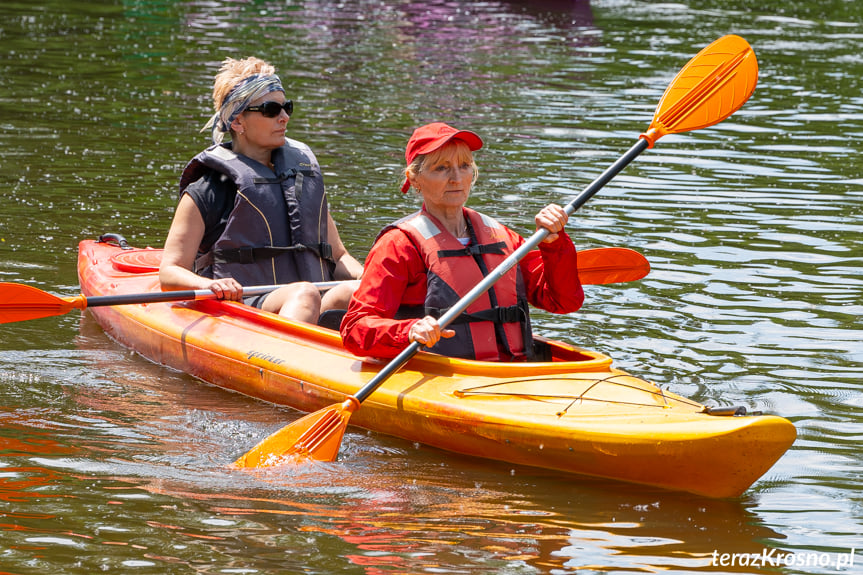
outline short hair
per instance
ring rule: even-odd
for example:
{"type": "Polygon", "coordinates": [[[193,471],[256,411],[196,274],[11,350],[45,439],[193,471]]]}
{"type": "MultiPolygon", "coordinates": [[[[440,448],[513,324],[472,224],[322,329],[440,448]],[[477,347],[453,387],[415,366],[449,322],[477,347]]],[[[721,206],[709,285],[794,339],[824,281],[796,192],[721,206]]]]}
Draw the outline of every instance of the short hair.
{"type": "Polygon", "coordinates": [[[227,95],[243,80],[254,75],[270,75],[275,74],[274,66],[256,57],[250,57],[239,60],[228,57],[224,60],[220,69],[214,80],[213,89],[213,103],[215,111],[219,111],[227,95]]]}
{"type": "Polygon", "coordinates": [[[437,149],[427,154],[418,155],[405,169],[404,173],[405,177],[409,182],[421,173],[426,164],[433,165],[438,164],[448,147],[454,144],[457,148],[457,162],[461,163],[466,162],[470,164],[474,173],[472,181],[472,185],[476,183],[478,176],[478,168],[474,159],[473,154],[467,143],[457,139],[454,139],[437,149]]]}

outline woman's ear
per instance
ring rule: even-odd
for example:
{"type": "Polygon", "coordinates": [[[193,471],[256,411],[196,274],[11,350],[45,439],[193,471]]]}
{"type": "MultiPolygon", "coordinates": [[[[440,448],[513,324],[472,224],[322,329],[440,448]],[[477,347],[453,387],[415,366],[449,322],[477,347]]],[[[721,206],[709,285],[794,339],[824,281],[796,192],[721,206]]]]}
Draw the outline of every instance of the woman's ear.
{"type": "Polygon", "coordinates": [[[231,130],[237,134],[240,135],[244,134],[245,130],[243,123],[240,120],[239,116],[233,120],[230,126],[231,130]]]}
{"type": "Polygon", "coordinates": [[[404,176],[405,180],[409,183],[409,186],[418,189],[418,186],[416,180],[416,174],[413,165],[406,167],[404,172],[404,176]]]}

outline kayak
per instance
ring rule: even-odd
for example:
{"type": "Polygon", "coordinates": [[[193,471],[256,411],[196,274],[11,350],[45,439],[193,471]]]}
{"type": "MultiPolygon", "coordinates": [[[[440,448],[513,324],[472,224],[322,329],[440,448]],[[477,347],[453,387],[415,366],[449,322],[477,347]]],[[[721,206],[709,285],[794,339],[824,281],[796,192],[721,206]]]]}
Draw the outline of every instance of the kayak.
{"type": "MultiPolygon", "coordinates": [[[[613,367],[609,356],[559,341],[537,338],[550,354],[551,361],[502,363],[455,359],[421,351],[371,395],[351,419],[352,425],[460,454],[572,474],[678,490],[715,498],[738,497],[767,472],[795,441],[797,431],[787,419],[771,415],[741,415],[746,409],[712,409],[613,367]]],[[[210,299],[193,301],[134,304],[89,308],[101,327],[113,339],[153,361],[187,373],[210,384],[279,405],[310,412],[344,400],[368,383],[387,361],[354,356],[343,348],[338,331],[288,319],[237,303],[210,299]]],[[[79,244],[78,272],[82,294],[87,297],[159,292],[158,267],[162,251],[86,239],[79,244]]]]}

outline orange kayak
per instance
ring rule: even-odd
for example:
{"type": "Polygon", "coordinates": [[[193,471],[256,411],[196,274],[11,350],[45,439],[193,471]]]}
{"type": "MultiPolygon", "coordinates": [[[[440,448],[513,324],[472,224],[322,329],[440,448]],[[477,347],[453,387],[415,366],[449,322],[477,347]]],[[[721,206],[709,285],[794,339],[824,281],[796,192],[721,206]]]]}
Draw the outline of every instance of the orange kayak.
{"type": "MultiPolygon", "coordinates": [[[[421,351],[376,391],[351,418],[351,424],[453,452],[550,470],[685,491],[710,497],[734,497],[743,493],[785,453],[797,436],[794,426],[784,418],[768,415],[716,415],[698,403],[613,367],[611,357],[554,340],[541,340],[550,347],[553,362],[497,363],[453,359],[421,351]]],[[[337,331],[287,319],[237,303],[205,300],[188,302],[122,305],[89,309],[104,330],[113,338],[151,360],[188,373],[208,383],[276,404],[310,412],[341,401],[365,385],[386,362],[352,355],[343,348],[337,331]]],[[[82,293],[87,297],[160,291],[157,269],[162,251],[124,249],[112,244],[86,240],[79,244],[78,271],[82,293]]]]}

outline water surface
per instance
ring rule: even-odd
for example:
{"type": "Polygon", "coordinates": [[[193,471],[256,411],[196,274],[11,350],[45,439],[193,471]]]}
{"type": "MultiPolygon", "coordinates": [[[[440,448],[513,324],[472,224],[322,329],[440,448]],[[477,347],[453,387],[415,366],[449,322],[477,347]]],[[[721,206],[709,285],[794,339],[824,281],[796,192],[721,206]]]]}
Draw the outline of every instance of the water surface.
{"type": "Polygon", "coordinates": [[[296,107],[289,134],[312,145],[324,169],[332,210],[350,250],[362,259],[379,227],[416,208],[416,198],[398,194],[405,141],[415,125],[440,119],[481,133],[480,180],[469,204],[526,234],[536,211],[551,201],[563,203],[621,155],[647,126],[662,92],[680,67],[707,43],[728,32],[746,37],[760,60],[759,88],[740,112],[714,128],[663,138],[573,217],[569,230],[579,247],[624,246],[642,251],[653,265],[649,278],[633,284],[588,287],[585,308],[570,317],[536,313],[537,332],[610,354],[619,366],[704,403],[741,405],[790,418],[800,434],[793,448],[740,499],[721,501],[474,460],[350,428],[338,463],[253,476],[226,471],[225,464],[298,414],[220,390],[149,362],[108,339],[89,315],[79,313],[3,326],[0,332],[0,569],[12,573],[535,573],[652,571],[776,572],[770,565],[713,565],[721,554],[754,554],[793,564],[786,573],[832,572],[861,542],[860,452],[863,356],[863,192],[858,151],[863,119],[863,14],[856,2],[797,2],[778,9],[753,1],[656,3],[636,1],[327,2],[73,1],[4,2],[0,8],[0,281],[23,282],[61,295],[77,293],[76,243],[111,230],[139,245],[161,246],[174,209],[179,172],[208,141],[199,131],[209,115],[211,78],[223,57],[257,55],[275,63],[296,107]]]}

